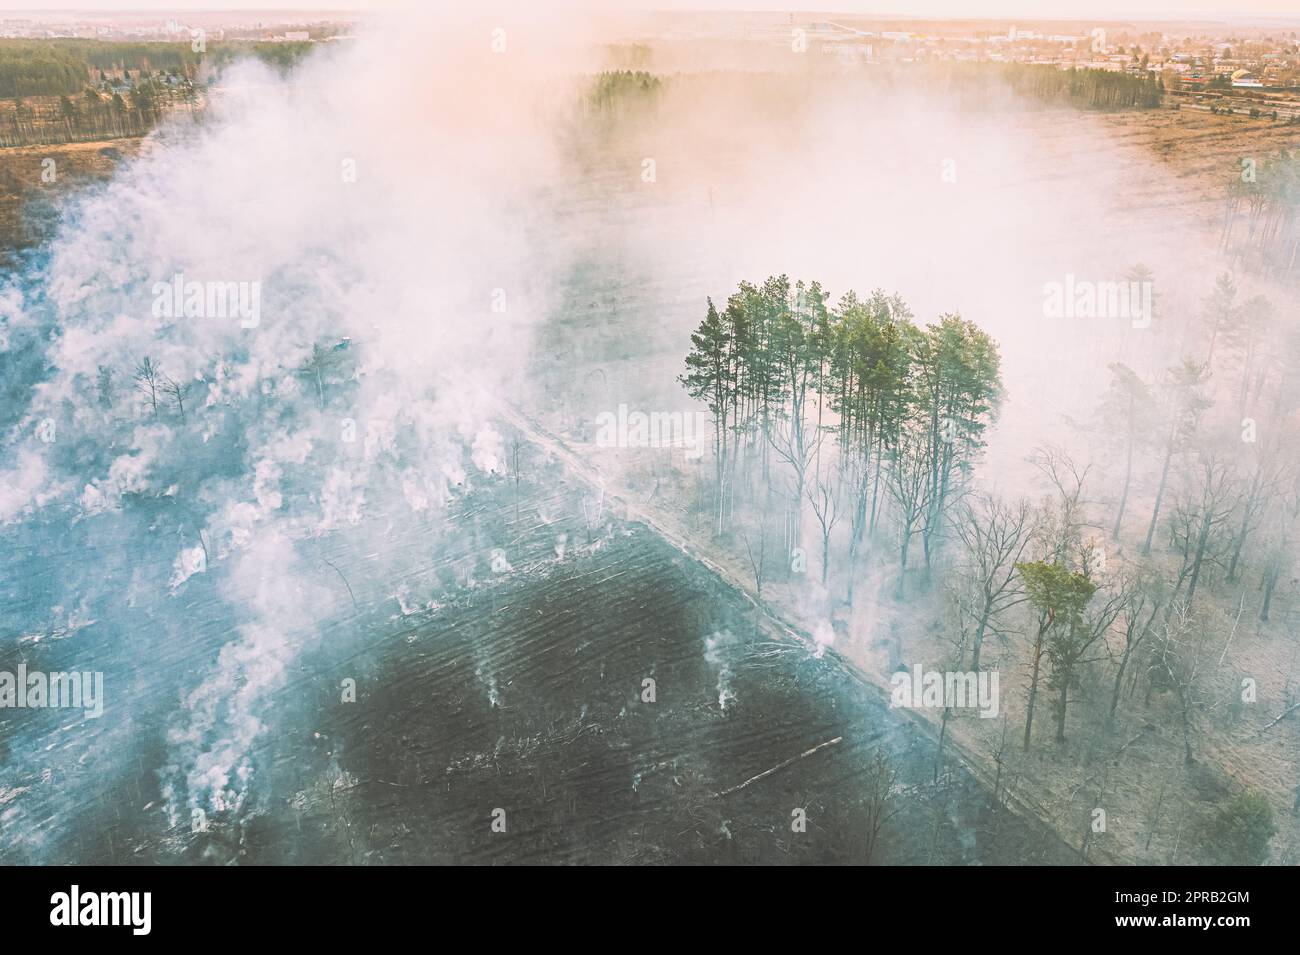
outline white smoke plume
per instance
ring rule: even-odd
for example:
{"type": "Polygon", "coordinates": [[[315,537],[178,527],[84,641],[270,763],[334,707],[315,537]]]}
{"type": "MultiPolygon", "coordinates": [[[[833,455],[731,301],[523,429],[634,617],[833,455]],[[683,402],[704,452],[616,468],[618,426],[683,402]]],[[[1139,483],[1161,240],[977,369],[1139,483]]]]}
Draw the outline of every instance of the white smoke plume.
{"type": "MultiPolygon", "coordinates": [[[[170,633],[197,626],[188,589],[201,586],[224,606],[225,629],[211,667],[171,710],[163,791],[173,824],[243,807],[269,697],[284,686],[297,653],[335,616],[353,610],[336,576],[303,555],[332,534],[375,543],[391,527],[425,522],[465,489],[502,471],[505,451],[486,396],[505,391],[528,351],[528,329],[548,307],[555,258],[563,252],[547,222],[560,167],[550,128],[550,100],[571,69],[535,23],[495,50],[492,19],[410,14],[308,58],[288,79],[249,61],[232,66],[214,90],[201,125],[179,120],[163,126],[105,187],[79,196],[43,256],[0,295],[0,336],[7,348],[37,348],[45,363],[0,452],[0,520],[19,541],[22,521],[81,524],[128,553],[156,555],[157,573],[134,567],[126,603],[169,615],[166,627],[127,615],[100,623],[146,662],[170,633]],[[210,297],[189,302],[190,288],[255,289],[256,314],[214,314],[210,297]],[[33,429],[49,418],[58,426],[54,442],[37,441],[33,429]],[[145,526],[123,515],[128,501],[155,515],[145,526]],[[146,358],[158,375],[137,375],[146,358]]],[[[114,585],[68,568],[66,587],[105,600],[114,585]]],[[[119,682],[118,714],[131,703],[119,682]]]]}

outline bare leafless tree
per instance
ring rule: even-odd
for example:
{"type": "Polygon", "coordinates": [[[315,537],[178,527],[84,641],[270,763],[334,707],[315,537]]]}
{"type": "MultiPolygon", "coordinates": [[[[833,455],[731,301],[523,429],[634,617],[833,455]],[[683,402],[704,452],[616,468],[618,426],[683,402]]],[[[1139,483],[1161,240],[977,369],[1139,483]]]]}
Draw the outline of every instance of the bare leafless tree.
{"type": "Polygon", "coordinates": [[[1175,501],[1173,523],[1173,545],[1181,550],[1188,575],[1186,606],[1191,607],[1201,575],[1207,563],[1222,566],[1233,542],[1222,533],[1238,508],[1240,497],[1233,469],[1227,461],[1212,453],[1203,453],[1194,472],[1175,501]]]}
{"type": "Polygon", "coordinates": [[[990,629],[997,633],[1000,614],[1026,600],[1015,569],[1031,540],[1035,527],[1035,517],[1029,502],[1023,499],[1013,505],[991,494],[978,494],[961,501],[953,513],[952,527],[963,548],[956,573],[958,583],[957,600],[963,633],[969,625],[971,632],[972,671],[979,671],[983,642],[990,629]]]}
{"type": "Polygon", "coordinates": [[[1153,635],[1148,668],[1149,689],[1171,691],[1177,704],[1184,744],[1184,763],[1190,766],[1194,761],[1193,739],[1196,715],[1210,703],[1205,685],[1210,666],[1205,622],[1190,611],[1186,604],[1181,604],[1169,615],[1153,635]]]}
{"type": "Polygon", "coordinates": [[[877,849],[883,827],[890,816],[898,775],[884,750],[878,747],[874,752],[862,782],[866,810],[864,862],[869,862],[877,849]]]}
{"type": "Polygon", "coordinates": [[[1157,616],[1166,597],[1161,593],[1160,578],[1149,567],[1129,573],[1129,581],[1123,585],[1127,597],[1122,610],[1123,620],[1123,643],[1115,675],[1112,695],[1107,718],[1113,720],[1120,699],[1122,683],[1132,659],[1151,632],[1157,616]]]}
{"type": "Polygon", "coordinates": [[[175,403],[183,423],[185,420],[185,400],[192,388],[192,383],[180,383],[168,376],[163,375],[159,384],[159,389],[175,403]]]}
{"type": "Polygon", "coordinates": [[[325,380],[329,373],[341,365],[344,357],[339,346],[327,348],[318,343],[313,345],[311,354],[298,369],[298,373],[312,380],[316,385],[320,407],[324,409],[325,403],[323,388],[325,380]]]}
{"type": "Polygon", "coordinates": [[[887,489],[897,508],[896,516],[899,532],[899,577],[895,595],[901,597],[904,590],[911,541],[919,529],[928,507],[929,466],[923,434],[914,429],[903,429],[893,453],[888,472],[887,489]]]}
{"type": "Polygon", "coordinates": [[[158,417],[158,399],[163,376],[161,369],[150,357],[146,356],[137,364],[133,377],[136,389],[142,394],[149,403],[154,417],[158,417]]]}
{"type": "Polygon", "coordinates": [[[747,530],[742,533],[748,558],[755,580],[755,585],[758,598],[762,600],[762,590],[766,574],[767,543],[768,533],[768,512],[765,506],[760,508],[759,521],[757,532],[758,540],[756,547],[747,530]]]}
{"type": "Polygon", "coordinates": [[[821,529],[822,545],[821,582],[824,587],[828,581],[830,541],[834,528],[842,516],[841,507],[840,473],[829,465],[814,472],[812,481],[806,485],[805,490],[821,529]]]}
{"type": "Polygon", "coordinates": [[[1089,502],[1083,497],[1083,489],[1091,466],[1081,466],[1066,452],[1058,447],[1049,445],[1036,448],[1030,459],[1047,481],[1051,490],[1044,503],[1042,516],[1035,528],[1044,560],[1066,566],[1085,562],[1088,558],[1083,547],[1083,529],[1090,526],[1085,517],[1085,508],[1089,502]]]}

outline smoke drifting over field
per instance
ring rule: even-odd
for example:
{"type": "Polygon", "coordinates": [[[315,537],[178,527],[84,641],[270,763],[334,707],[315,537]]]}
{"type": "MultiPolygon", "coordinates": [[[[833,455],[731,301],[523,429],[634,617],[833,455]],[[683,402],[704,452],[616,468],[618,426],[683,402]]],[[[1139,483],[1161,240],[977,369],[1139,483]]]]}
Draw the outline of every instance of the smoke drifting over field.
{"type": "MultiPolygon", "coordinates": [[[[1100,164],[1105,133],[1087,116],[1062,123],[1001,91],[983,109],[964,109],[942,85],[867,82],[813,51],[764,57],[764,72],[735,71],[735,50],[649,52],[668,66],[661,91],[606,115],[589,105],[594,72],[621,65],[618,35],[576,13],[544,23],[515,14],[497,19],[405,19],[313,56],[287,80],[248,62],[227,71],[201,125],[168,125],[106,185],[74,199],[57,234],[0,291],[0,426],[0,629],[0,670],[19,660],[106,673],[105,718],[82,723],[7,714],[0,798],[0,853],[56,861],[69,851],[70,814],[97,777],[158,760],[158,790],[172,826],[189,827],[257,805],[258,747],[274,730],[267,713],[300,673],[304,654],[325,643],[344,656],[362,621],[431,604],[448,553],[476,553],[457,581],[490,575],[488,554],[511,541],[454,539],[443,516],[472,490],[512,481],[512,440],[500,408],[510,402],[572,437],[617,408],[694,410],[676,379],[709,295],[720,303],[738,282],[780,273],[821,282],[834,300],[849,289],[900,294],[921,324],[958,311],[998,341],[1007,399],[980,466],[980,484],[1013,494],[1038,493],[1025,458],[1036,444],[1083,442],[1064,421],[1090,417],[1119,358],[1145,374],[1166,365],[1188,334],[1180,319],[1203,293],[1181,269],[1193,250],[1158,248],[1123,220],[1131,185],[1163,177],[1153,163],[1100,164]],[[1140,261],[1153,271],[1157,313],[1148,328],[1121,318],[1050,318],[1043,313],[1047,283],[1120,281],[1140,261]],[[256,285],[257,318],[210,314],[213,286],[256,285]]],[[[701,634],[723,710],[734,701],[725,639],[701,634]]],[[[857,590],[858,616],[873,625],[888,577],[873,567],[857,590]]],[[[811,587],[803,605],[828,620],[831,598],[811,587]]],[[[818,653],[840,641],[827,621],[816,630],[818,653]]]]}
{"type": "MultiPolygon", "coordinates": [[[[316,56],[287,81],[246,62],[228,71],[202,127],[175,126],[161,130],[139,160],[124,166],[107,187],[81,197],[67,211],[64,227],[4,291],[5,454],[0,519],[6,524],[4,628],[36,645],[55,637],[74,659],[110,645],[123,656],[109,676],[109,717],[100,737],[87,726],[71,746],[57,741],[63,731],[25,741],[21,735],[8,752],[8,786],[51,759],[36,754],[53,739],[71,765],[53,759],[55,778],[67,783],[79,762],[113,760],[109,735],[129,735],[133,711],[173,713],[166,728],[169,762],[162,789],[174,819],[240,808],[252,772],[250,749],[266,728],[259,719],[269,694],[282,687],[303,645],[353,606],[314,545],[333,534],[346,534],[358,552],[378,551],[385,562],[385,524],[435,512],[506,467],[502,438],[482,397],[506,387],[528,345],[528,327],[546,310],[556,258],[563,249],[546,227],[557,157],[533,94],[549,67],[528,54],[492,56],[485,31],[480,51],[465,41],[466,24],[425,22],[419,31],[381,29],[347,49],[316,56]],[[202,630],[225,634],[203,672],[161,673],[170,642],[202,630]],[[221,311],[201,292],[239,282],[260,292],[255,322],[221,311]],[[184,288],[188,311],[173,316],[171,287],[184,288]],[[20,554],[43,559],[39,584],[20,554]],[[132,380],[146,357],[157,376],[132,380]]],[[[347,585],[370,586],[356,597],[385,599],[383,572],[347,585]]]]}

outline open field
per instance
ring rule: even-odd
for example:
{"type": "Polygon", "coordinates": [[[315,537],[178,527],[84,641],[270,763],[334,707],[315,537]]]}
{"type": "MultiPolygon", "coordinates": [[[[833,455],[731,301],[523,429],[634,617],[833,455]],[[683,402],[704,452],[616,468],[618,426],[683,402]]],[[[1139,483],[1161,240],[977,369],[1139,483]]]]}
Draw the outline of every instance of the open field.
{"type": "MultiPolygon", "coordinates": [[[[1300,147],[1300,127],[1284,122],[1187,110],[1162,110],[1139,113],[1118,113],[1101,116],[1101,124],[1108,129],[1107,148],[1120,147],[1137,151],[1139,155],[1156,156],[1165,175],[1156,183],[1134,182],[1131,226],[1148,231],[1154,242],[1160,235],[1171,212],[1190,215],[1205,235],[1216,235],[1222,229],[1226,191],[1233,178],[1240,175],[1242,159],[1268,157],[1300,147]]],[[[1078,147],[1086,151],[1089,144],[1079,142],[1078,147]]]]}
{"type": "MultiPolygon", "coordinates": [[[[336,624],[354,636],[313,643],[264,716],[278,729],[259,746],[252,792],[242,811],[212,817],[196,832],[188,819],[170,823],[160,792],[166,707],[135,723],[116,745],[143,755],[123,766],[72,727],[49,726],[52,780],[35,771],[3,793],[0,861],[28,862],[28,840],[13,838],[47,813],[42,857],[77,864],[212,863],[793,863],[1068,864],[1079,858],[1046,829],[1001,807],[957,761],[936,759],[934,740],[826,655],[820,658],[649,528],[615,516],[615,506],[541,446],[528,446],[527,468],[538,480],[517,488],[505,481],[463,500],[450,528],[453,540],[509,539],[510,572],[485,568],[471,546],[454,547],[435,564],[407,574],[396,605],[367,575],[366,561],[341,538],[328,543],[329,565],[359,598],[357,614],[336,624]],[[875,849],[864,842],[878,750],[896,775],[875,849]],[[69,772],[100,780],[88,802],[64,807],[69,772]],[[355,702],[341,702],[340,685],[351,677],[359,688],[355,702]],[[493,809],[505,809],[506,831],[492,831],[493,809]],[[806,811],[806,831],[790,828],[795,809],[806,811]],[[643,700],[645,678],[655,680],[654,702],[643,700]],[[736,792],[718,795],[776,767],[736,792]]],[[[224,637],[214,631],[172,644],[166,657],[147,663],[116,654],[90,662],[115,678],[133,674],[137,692],[148,697],[184,678],[224,637]]],[[[54,668],[67,645],[57,636],[29,647],[27,664],[54,668]]],[[[421,530],[412,527],[389,542],[412,559],[420,552],[421,530]]]]}
{"type": "Polygon", "coordinates": [[[80,188],[105,181],[111,177],[122,161],[137,154],[142,144],[140,137],[49,146],[35,146],[0,149],[0,255],[7,257],[18,249],[31,247],[49,236],[59,217],[58,204],[80,188]]]}

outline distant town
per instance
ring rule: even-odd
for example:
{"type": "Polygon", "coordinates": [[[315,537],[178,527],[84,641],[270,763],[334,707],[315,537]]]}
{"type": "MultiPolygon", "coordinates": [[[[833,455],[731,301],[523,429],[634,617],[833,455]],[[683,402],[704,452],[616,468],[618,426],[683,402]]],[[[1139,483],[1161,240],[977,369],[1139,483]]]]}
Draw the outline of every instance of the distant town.
{"type": "MultiPolygon", "coordinates": [[[[1061,68],[1094,69],[1160,76],[1167,89],[1250,88],[1300,88],[1300,21],[1271,27],[1218,23],[1169,23],[1053,21],[1025,25],[1009,21],[897,20],[831,15],[681,14],[668,32],[678,39],[723,39],[798,46],[851,63],[940,61],[1045,64],[1061,68]]],[[[108,41],[175,42],[199,31],[210,41],[291,42],[331,42],[350,37],[362,14],[282,12],[207,12],[164,17],[142,13],[69,12],[0,18],[0,39],[92,39],[108,41]]],[[[664,36],[657,19],[655,33],[664,36]]]]}
{"type": "Polygon", "coordinates": [[[208,12],[162,15],[143,12],[119,12],[99,14],[85,11],[65,11],[53,13],[10,14],[0,19],[0,39],[74,39],[125,42],[177,42],[201,31],[206,41],[315,42],[332,41],[347,36],[360,17],[335,12],[314,13],[298,11],[208,12]]]}
{"type": "Polygon", "coordinates": [[[1023,27],[1013,23],[945,21],[909,23],[907,30],[887,22],[864,23],[847,18],[801,21],[792,16],[784,26],[771,25],[748,31],[750,38],[777,43],[806,43],[808,49],[849,62],[993,62],[1055,65],[1060,68],[1094,69],[1160,76],[1167,88],[1291,88],[1300,85],[1300,21],[1287,30],[1233,29],[1222,23],[1187,32],[1173,32],[1158,25],[1072,23],[1023,27]]]}

